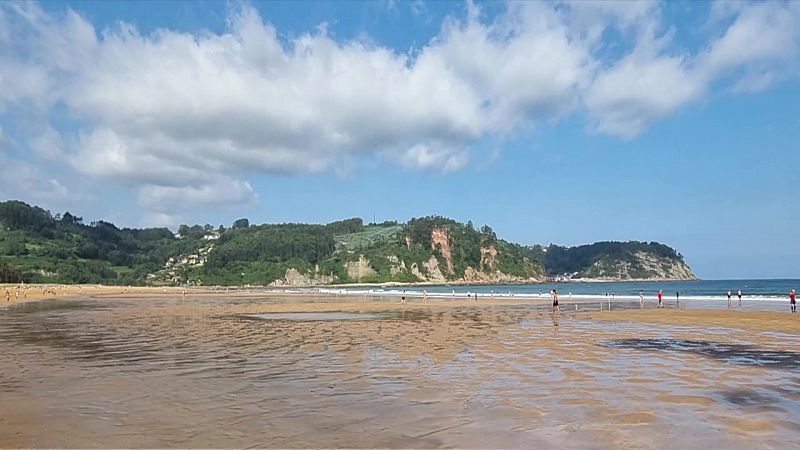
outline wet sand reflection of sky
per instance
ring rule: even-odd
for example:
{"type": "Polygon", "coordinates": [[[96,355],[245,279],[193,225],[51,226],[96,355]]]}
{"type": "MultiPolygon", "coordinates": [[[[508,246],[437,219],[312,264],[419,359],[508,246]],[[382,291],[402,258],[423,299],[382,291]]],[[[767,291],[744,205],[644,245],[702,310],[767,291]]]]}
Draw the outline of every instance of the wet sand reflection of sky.
{"type": "Polygon", "coordinates": [[[254,299],[225,302],[208,299],[190,303],[165,299],[59,300],[0,310],[0,405],[15,405],[15,409],[0,408],[0,442],[9,447],[541,447],[577,448],[662,447],[772,448],[790,446],[800,431],[800,356],[790,349],[800,343],[800,336],[773,332],[757,332],[720,327],[672,326],[590,320],[580,312],[566,311],[552,316],[547,306],[494,306],[349,312],[321,312],[254,318],[275,301],[254,299]]]}

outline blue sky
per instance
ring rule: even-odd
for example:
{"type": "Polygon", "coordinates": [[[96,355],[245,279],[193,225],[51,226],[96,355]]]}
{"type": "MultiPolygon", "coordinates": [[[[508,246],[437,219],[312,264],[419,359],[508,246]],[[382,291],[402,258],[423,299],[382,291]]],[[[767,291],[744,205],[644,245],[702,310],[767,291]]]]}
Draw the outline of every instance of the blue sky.
{"type": "Polygon", "coordinates": [[[602,240],[655,240],[677,247],[701,278],[800,277],[800,151],[800,2],[647,2],[466,3],[462,2],[158,2],[0,3],[0,195],[127,226],[175,226],[181,223],[227,224],[244,215],[254,222],[323,222],[355,216],[382,221],[434,214],[491,225],[500,236],[516,242],[578,244],[602,240]]]}

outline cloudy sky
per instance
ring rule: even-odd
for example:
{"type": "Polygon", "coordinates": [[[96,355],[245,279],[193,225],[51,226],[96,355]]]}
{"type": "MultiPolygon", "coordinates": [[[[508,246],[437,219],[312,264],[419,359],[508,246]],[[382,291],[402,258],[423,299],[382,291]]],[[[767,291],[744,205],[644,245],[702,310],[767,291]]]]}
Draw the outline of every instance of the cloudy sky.
{"type": "Polygon", "coordinates": [[[354,216],[381,221],[436,214],[493,226],[500,236],[522,243],[580,244],[599,240],[657,240],[676,247],[703,278],[800,276],[800,2],[606,2],[481,3],[400,1],[368,2],[90,2],[11,2],[0,2],[0,199],[20,199],[59,212],[68,210],[89,220],[104,219],[126,226],[171,226],[186,223],[229,224],[239,216],[256,223],[291,221],[323,222],[354,216]]]}

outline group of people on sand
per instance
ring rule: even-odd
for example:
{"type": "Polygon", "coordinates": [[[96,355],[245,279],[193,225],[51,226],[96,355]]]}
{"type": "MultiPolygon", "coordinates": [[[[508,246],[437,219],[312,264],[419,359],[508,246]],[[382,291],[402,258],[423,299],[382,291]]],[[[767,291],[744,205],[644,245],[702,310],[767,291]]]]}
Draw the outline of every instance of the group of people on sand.
{"type": "Polygon", "coordinates": [[[8,287],[4,287],[4,294],[6,302],[10,302],[12,295],[12,291],[15,300],[19,300],[21,298],[27,298],[27,286],[23,285],[20,285],[10,291],[8,287]]]}

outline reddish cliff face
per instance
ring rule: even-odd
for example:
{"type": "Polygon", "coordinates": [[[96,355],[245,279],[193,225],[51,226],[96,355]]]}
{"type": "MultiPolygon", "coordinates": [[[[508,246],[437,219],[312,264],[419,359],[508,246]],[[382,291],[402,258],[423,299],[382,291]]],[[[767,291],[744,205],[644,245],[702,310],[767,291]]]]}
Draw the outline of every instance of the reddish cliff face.
{"type": "Polygon", "coordinates": [[[450,243],[450,236],[448,230],[444,228],[433,228],[431,235],[431,246],[432,250],[436,250],[438,248],[445,260],[448,274],[454,274],[454,270],[452,260],[452,253],[450,243]]]}

